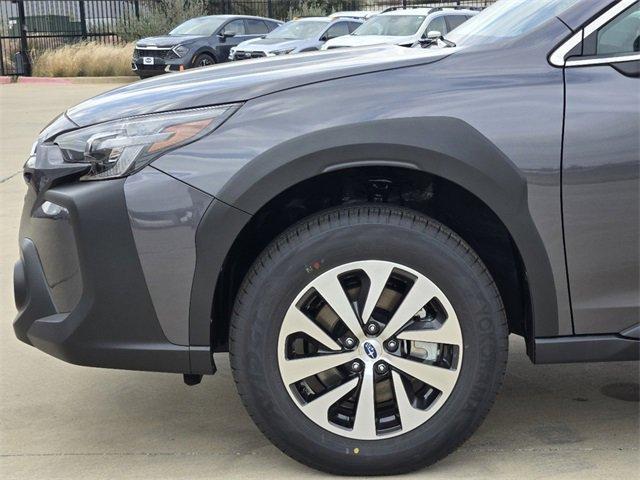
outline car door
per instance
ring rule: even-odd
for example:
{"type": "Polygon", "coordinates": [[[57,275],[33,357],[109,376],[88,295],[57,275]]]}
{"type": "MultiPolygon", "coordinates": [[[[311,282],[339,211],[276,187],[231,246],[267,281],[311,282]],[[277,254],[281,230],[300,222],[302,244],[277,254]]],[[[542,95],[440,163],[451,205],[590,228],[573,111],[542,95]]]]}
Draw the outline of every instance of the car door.
{"type": "Polygon", "coordinates": [[[562,182],[565,245],[575,334],[619,333],[638,324],[640,313],[639,259],[640,121],[640,2],[619,2],[617,10],[611,9],[584,29],[584,41],[573,48],[572,52],[579,54],[567,59],[565,69],[566,95],[562,182]],[[626,9],[620,12],[620,7],[627,5],[626,9]]]}
{"type": "Polygon", "coordinates": [[[221,28],[219,35],[220,39],[218,49],[220,61],[226,61],[229,56],[230,49],[235,46],[244,41],[256,37],[247,35],[247,28],[244,19],[235,19],[230,21],[221,28]],[[220,36],[226,34],[224,38],[220,36]]]}

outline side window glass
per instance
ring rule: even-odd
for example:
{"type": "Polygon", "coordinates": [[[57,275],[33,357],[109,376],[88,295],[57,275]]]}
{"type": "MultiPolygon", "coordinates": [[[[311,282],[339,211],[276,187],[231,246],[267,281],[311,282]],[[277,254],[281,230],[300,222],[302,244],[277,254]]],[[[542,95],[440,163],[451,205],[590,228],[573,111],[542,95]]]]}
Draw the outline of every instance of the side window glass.
{"type": "Polygon", "coordinates": [[[448,32],[446,25],[444,16],[440,16],[432,20],[429,24],[423,35],[424,38],[427,38],[428,32],[433,31],[437,31],[444,35],[448,32]]]}
{"type": "Polygon", "coordinates": [[[245,35],[245,28],[244,21],[240,19],[234,20],[230,22],[224,27],[224,31],[227,35],[232,33],[236,35],[245,35]]]}
{"type": "Polygon", "coordinates": [[[270,22],[268,21],[265,23],[267,23],[269,31],[271,31],[275,29],[280,26],[280,25],[274,22],[270,22]]]}
{"type": "Polygon", "coordinates": [[[326,32],[324,36],[327,40],[341,36],[349,34],[349,30],[347,26],[347,22],[339,22],[329,28],[326,32]]]}
{"type": "Polygon", "coordinates": [[[448,31],[450,31],[456,28],[466,21],[469,17],[462,15],[450,15],[446,17],[446,22],[448,27],[448,31]]]}
{"type": "Polygon", "coordinates": [[[636,3],[620,14],[593,34],[587,43],[595,41],[595,55],[607,55],[640,52],[640,5],[637,1],[636,3]]]}
{"type": "Polygon", "coordinates": [[[261,20],[251,19],[247,19],[248,34],[254,35],[258,35],[265,34],[269,32],[267,25],[261,20]]]}
{"type": "Polygon", "coordinates": [[[349,33],[350,33],[357,29],[361,24],[362,23],[354,22],[348,22],[348,27],[349,33]]]}

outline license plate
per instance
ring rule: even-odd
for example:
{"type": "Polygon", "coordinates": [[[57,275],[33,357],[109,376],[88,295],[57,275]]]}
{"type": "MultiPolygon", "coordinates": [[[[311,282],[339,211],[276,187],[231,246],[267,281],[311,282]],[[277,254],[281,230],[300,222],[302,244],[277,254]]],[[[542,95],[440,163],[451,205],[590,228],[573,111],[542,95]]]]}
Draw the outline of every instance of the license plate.
{"type": "Polygon", "coordinates": [[[154,65],[154,58],[152,57],[143,57],[143,64],[146,65],[154,65]]]}

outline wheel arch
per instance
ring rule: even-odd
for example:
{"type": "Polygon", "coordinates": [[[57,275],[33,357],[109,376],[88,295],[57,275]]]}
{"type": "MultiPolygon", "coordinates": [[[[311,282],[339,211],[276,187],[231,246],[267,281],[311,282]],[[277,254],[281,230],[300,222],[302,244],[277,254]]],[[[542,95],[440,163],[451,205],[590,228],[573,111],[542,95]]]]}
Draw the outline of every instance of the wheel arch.
{"type": "Polygon", "coordinates": [[[206,215],[198,229],[198,236],[205,239],[207,231],[219,230],[220,222],[224,222],[227,237],[224,241],[225,258],[212,268],[198,268],[198,264],[212,266],[205,250],[207,241],[200,241],[192,299],[191,320],[192,341],[201,346],[205,335],[214,347],[221,345],[218,339],[210,337],[222,332],[216,327],[227,320],[219,299],[234,292],[224,292],[228,270],[235,256],[247,256],[238,247],[247,235],[255,235],[257,223],[265,220],[260,215],[293,190],[327,179],[335,180],[355,172],[403,172],[404,176],[436,179],[467,193],[494,214],[509,235],[520,259],[530,305],[531,321],[525,336],[530,340],[535,336],[552,336],[558,332],[558,319],[555,284],[546,250],[528,210],[526,180],[510,159],[484,136],[464,122],[453,118],[441,117],[428,119],[408,119],[404,121],[376,122],[375,128],[367,124],[360,124],[349,128],[331,129],[297,138],[277,146],[261,155],[239,170],[216,196],[224,202],[238,208],[230,210],[221,202],[206,215]]]}
{"type": "Polygon", "coordinates": [[[213,58],[215,63],[220,63],[218,56],[214,48],[207,45],[203,45],[196,50],[196,52],[192,55],[190,64],[193,68],[195,60],[198,56],[204,53],[209,55],[213,58]]]}

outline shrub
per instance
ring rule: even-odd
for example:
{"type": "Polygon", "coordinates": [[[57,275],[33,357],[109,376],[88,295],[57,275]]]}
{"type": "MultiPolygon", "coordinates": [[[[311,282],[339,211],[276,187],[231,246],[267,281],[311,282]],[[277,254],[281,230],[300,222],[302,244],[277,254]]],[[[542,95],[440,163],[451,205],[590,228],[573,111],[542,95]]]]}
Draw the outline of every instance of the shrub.
{"type": "Polygon", "coordinates": [[[116,76],[133,75],[131,68],[131,60],[134,47],[133,43],[125,45],[112,45],[93,42],[83,42],[63,46],[55,49],[34,53],[32,56],[34,76],[72,77],[81,76],[116,76]]]}
{"type": "Polygon", "coordinates": [[[129,42],[135,41],[145,37],[161,35],[165,35],[176,26],[191,18],[202,16],[207,14],[204,0],[160,0],[149,7],[141,8],[139,19],[133,18],[126,21],[121,21],[116,24],[116,32],[120,39],[129,42]]]}

